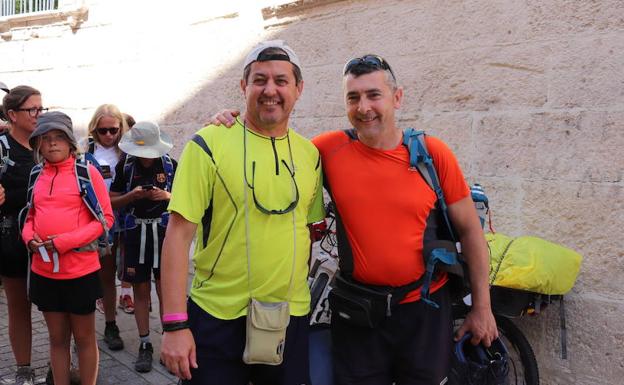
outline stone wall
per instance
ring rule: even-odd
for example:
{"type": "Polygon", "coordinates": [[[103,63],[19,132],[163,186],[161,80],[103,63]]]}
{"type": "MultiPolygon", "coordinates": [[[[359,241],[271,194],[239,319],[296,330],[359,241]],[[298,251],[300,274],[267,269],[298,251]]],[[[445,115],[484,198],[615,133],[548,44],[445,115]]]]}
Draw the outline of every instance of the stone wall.
{"type": "Polygon", "coordinates": [[[567,297],[568,360],[560,359],[559,320],[557,304],[547,309],[542,315],[518,320],[536,351],[544,384],[619,384],[624,376],[624,303],[623,299],[624,251],[619,231],[624,227],[624,51],[624,2],[617,0],[469,0],[365,1],[300,0],[281,6],[265,2],[234,1],[217,7],[216,2],[198,2],[173,9],[152,1],[93,1],[84,2],[87,12],[82,21],[69,20],[13,27],[7,33],[0,20],[0,79],[11,86],[26,83],[43,90],[45,104],[67,111],[83,129],[97,104],[112,102],[139,119],[154,119],[175,136],[178,155],[185,141],[212,113],[224,107],[243,107],[239,85],[242,58],[257,41],[270,38],[283,38],[300,54],[306,87],[292,118],[293,125],[307,136],[347,127],[341,92],[341,68],[346,59],[366,53],[378,53],[390,61],[407,96],[398,117],[402,126],[416,126],[444,139],[454,149],[470,181],[483,183],[490,197],[495,229],[510,235],[535,235],[564,244],[582,253],[585,258],[577,285],[567,297]]]}

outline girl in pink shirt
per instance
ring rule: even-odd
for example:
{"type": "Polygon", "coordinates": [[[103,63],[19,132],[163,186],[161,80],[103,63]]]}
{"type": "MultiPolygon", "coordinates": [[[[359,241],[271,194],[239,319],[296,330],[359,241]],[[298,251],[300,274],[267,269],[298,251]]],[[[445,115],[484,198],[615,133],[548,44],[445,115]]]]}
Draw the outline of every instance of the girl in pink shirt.
{"type": "MultiPolygon", "coordinates": [[[[48,328],[50,341],[50,357],[54,382],[58,384],[69,384],[70,352],[70,339],[72,334],[77,343],[81,384],[86,385],[95,385],[98,368],[98,348],[96,342],[94,310],[96,299],[102,296],[98,272],[100,268],[97,247],[97,239],[103,232],[103,225],[96,219],[82,199],[78,186],[75,168],[77,145],[72,130],[71,118],[60,112],[49,112],[39,116],[35,130],[29,139],[34,151],[36,162],[43,161],[43,168],[34,186],[32,203],[21,234],[32,254],[30,293],[31,299],[43,313],[48,328]]],[[[113,215],[105,183],[95,167],[89,164],[89,171],[93,187],[105,217],[107,228],[113,225],[113,215]]]]}

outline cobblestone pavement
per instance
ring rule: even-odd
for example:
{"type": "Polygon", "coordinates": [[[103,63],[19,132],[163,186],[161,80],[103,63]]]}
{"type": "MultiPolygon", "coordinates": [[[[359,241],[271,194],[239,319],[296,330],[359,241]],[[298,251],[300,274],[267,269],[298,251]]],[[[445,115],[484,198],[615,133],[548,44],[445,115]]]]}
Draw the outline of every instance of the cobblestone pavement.
{"type": "MultiPolygon", "coordinates": [[[[96,327],[98,343],[100,350],[100,364],[97,384],[149,385],[175,385],[178,379],[170,375],[164,367],[159,364],[159,358],[161,330],[158,313],[158,299],[153,289],[152,296],[152,306],[154,310],[150,315],[151,337],[154,348],[154,355],[153,370],[148,373],[139,373],[134,370],[134,363],[138,353],[139,342],[134,316],[118,310],[117,321],[125,346],[124,350],[114,352],[107,349],[103,341],[104,323],[104,316],[96,311],[96,327]]],[[[31,364],[36,373],[36,384],[44,384],[47,371],[48,353],[48,336],[46,324],[41,313],[33,306],[32,314],[33,320],[33,340],[31,364]]],[[[4,290],[0,286],[0,385],[14,384],[15,362],[9,341],[8,328],[7,302],[4,290]]]]}

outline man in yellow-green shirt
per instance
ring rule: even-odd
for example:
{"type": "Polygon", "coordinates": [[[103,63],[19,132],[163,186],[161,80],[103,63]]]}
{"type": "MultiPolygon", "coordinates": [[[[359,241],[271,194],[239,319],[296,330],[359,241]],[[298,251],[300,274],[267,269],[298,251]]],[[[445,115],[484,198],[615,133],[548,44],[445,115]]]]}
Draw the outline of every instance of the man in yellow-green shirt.
{"type": "Polygon", "coordinates": [[[323,219],[321,170],[318,151],[311,143],[288,127],[289,116],[303,88],[300,63],[294,51],[281,41],[267,41],[254,48],[245,59],[241,87],[246,97],[246,111],[233,128],[207,127],[199,131],[185,147],[179,162],[169,208],[171,215],[163,248],[163,337],[161,357],[169,370],[191,384],[248,385],[309,384],[308,351],[308,329],[309,295],[307,280],[310,239],[307,225],[323,219]],[[286,332],[282,363],[278,365],[246,364],[243,360],[246,338],[246,317],[250,298],[267,303],[288,302],[290,319],[286,332]],[[186,303],[187,252],[194,235],[198,235],[193,259],[195,270],[190,297],[186,303]]]}

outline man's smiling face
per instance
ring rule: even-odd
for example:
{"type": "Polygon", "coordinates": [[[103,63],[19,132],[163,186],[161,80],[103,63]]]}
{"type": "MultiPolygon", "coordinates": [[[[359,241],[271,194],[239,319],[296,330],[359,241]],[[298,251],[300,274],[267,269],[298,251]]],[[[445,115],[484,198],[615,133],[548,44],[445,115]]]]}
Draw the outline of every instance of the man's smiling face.
{"type": "Polygon", "coordinates": [[[395,89],[390,85],[385,71],[380,70],[358,76],[357,77],[352,74],[348,74],[344,79],[344,90],[346,110],[349,120],[358,133],[367,137],[381,134],[385,131],[395,127],[395,110],[400,107],[402,99],[402,92],[401,88],[395,89]]]}
{"type": "Polygon", "coordinates": [[[293,71],[293,64],[287,61],[279,60],[272,60],[252,63],[248,78],[241,81],[241,87],[246,97],[246,119],[257,129],[263,133],[270,133],[277,129],[285,129],[291,112],[302,91],[303,81],[297,84],[293,71]]]}

